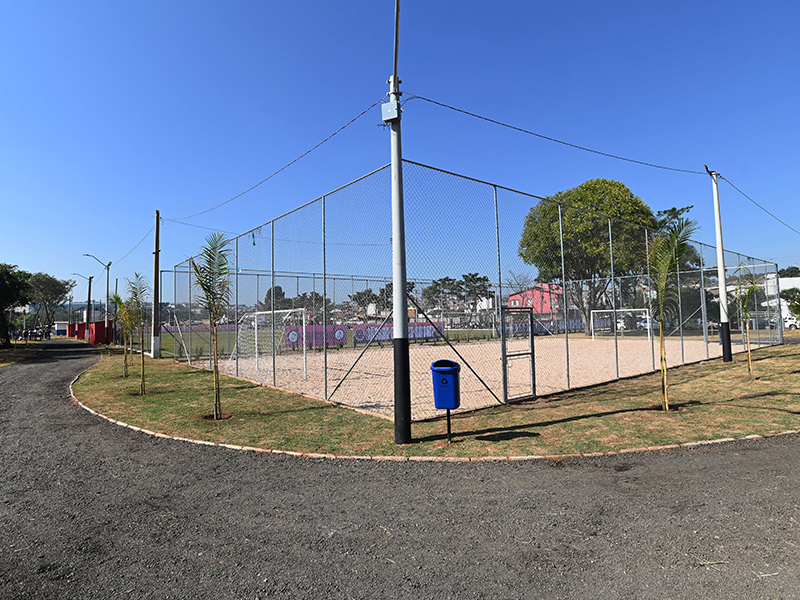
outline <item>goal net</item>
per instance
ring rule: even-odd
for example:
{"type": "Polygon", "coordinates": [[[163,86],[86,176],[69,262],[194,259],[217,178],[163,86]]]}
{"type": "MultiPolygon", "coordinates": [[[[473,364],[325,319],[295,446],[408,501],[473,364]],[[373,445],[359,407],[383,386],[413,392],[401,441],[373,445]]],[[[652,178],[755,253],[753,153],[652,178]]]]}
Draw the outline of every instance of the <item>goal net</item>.
{"type": "Polygon", "coordinates": [[[307,378],[306,308],[303,308],[269,311],[258,311],[244,314],[239,321],[236,349],[233,354],[241,360],[253,359],[255,371],[274,372],[276,365],[276,357],[290,352],[302,353],[303,371],[303,379],[307,378]]]}
{"type": "Polygon", "coordinates": [[[645,334],[650,340],[655,323],[651,320],[649,308],[620,308],[618,309],[604,309],[591,311],[591,331],[593,340],[599,337],[619,335],[629,335],[634,333],[645,334]]]}

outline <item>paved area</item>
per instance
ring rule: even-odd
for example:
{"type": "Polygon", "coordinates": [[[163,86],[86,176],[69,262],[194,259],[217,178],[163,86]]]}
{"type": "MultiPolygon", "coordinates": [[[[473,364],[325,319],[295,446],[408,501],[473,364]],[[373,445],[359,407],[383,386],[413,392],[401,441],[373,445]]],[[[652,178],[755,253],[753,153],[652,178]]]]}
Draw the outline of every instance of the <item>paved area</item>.
{"type": "Polygon", "coordinates": [[[797,598],[800,590],[800,440],[793,435],[688,449],[558,461],[451,463],[340,461],[243,452],[155,438],[110,424],[70,403],[68,382],[99,358],[93,349],[71,342],[51,342],[36,358],[0,370],[0,599],[69,598],[431,598],[756,599],[797,598]]]}

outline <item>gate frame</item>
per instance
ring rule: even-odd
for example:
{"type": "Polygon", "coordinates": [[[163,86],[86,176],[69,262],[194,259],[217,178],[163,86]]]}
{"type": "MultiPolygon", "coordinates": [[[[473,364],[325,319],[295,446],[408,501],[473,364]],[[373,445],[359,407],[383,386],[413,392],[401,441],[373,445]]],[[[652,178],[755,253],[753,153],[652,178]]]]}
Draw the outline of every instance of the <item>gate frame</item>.
{"type": "Polygon", "coordinates": [[[503,396],[503,402],[506,403],[510,401],[520,400],[537,397],[536,390],[536,369],[534,335],[534,322],[536,321],[532,307],[519,307],[501,306],[500,332],[501,340],[502,366],[503,396]],[[526,313],[528,318],[529,351],[509,353],[507,349],[506,324],[506,314],[526,313]],[[509,359],[517,358],[527,356],[529,359],[531,382],[531,393],[509,398],[508,389],[508,369],[509,359]]]}

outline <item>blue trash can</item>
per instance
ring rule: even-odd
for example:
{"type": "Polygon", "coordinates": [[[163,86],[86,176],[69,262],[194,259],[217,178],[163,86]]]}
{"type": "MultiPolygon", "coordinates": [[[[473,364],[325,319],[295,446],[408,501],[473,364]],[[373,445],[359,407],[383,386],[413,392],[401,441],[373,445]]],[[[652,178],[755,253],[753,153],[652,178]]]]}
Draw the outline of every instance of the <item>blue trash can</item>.
{"type": "Polygon", "coordinates": [[[440,409],[457,409],[460,405],[460,382],[459,377],[460,365],[454,361],[442,359],[432,363],[431,368],[433,380],[434,400],[435,408],[440,409]]]}

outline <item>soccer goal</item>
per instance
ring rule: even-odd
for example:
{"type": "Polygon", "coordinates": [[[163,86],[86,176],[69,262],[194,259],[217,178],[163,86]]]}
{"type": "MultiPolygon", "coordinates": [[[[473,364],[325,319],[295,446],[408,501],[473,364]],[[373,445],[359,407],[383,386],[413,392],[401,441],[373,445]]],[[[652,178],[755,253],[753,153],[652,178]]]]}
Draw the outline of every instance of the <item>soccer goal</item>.
{"type": "Polygon", "coordinates": [[[307,379],[306,308],[296,308],[271,311],[259,311],[247,313],[240,318],[238,326],[239,331],[235,354],[240,359],[254,358],[256,371],[275,371],[277,356],[291,351],[302,353],[303,379],[307,379]]]}
{"type": "Polygon", "coordinates": [[[597,337],[612,336],[616,333],[635,332],[647,332],[648,340],[652,338],[653,325],[657,326],[650,317],[650,311],[646,308],[620,308],[618,309],[603,309],[591,311],[591,329],[593,341],[597,337]]]}

